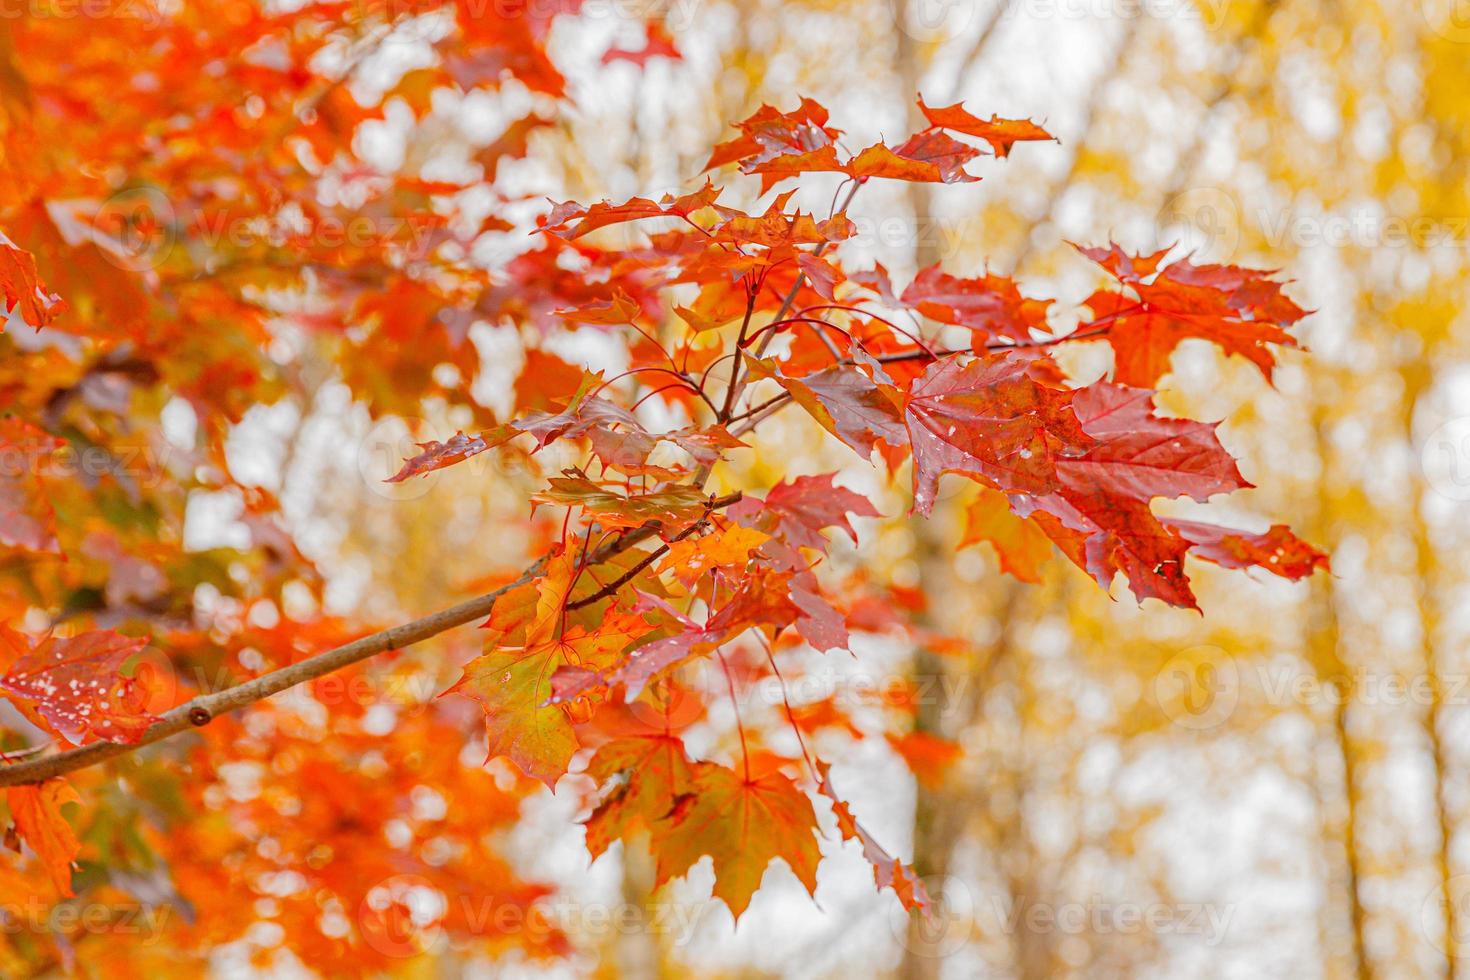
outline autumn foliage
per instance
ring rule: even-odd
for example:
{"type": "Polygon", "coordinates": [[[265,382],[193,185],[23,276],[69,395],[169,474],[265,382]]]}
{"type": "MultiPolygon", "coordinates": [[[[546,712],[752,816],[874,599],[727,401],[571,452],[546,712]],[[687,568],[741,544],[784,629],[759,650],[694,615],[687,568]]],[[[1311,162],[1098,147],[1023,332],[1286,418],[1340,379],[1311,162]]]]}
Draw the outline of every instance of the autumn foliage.
{"type": "MultiPolygon", "coordinates": [[[[378,417],[414,414],[426,398],[460,408],[477,423],[467,431],[430,433],[391,481],[405,484],[493,453],[523,457],[541,478],[523,514],[540,551],[524,571],[486,567],[497,590],[472,654],[445,661],[452,677],[385,730],[369,705],[338,700],[320,717],[262,701],[186,737],[40,783],[10,774],[11,853],[0,858],[0,882],[50,897],[124,892],[143,875],[194,912],[170,931],[167,950],[195,956],[243,934],[262,875],[293,873],[309,884],[271,899],[286,945],[330,971],[370,972],[413,952],[409,897],[381,884],[406,875],[446,894],[484,893],[529,910],[549,889],[521,878],[493,840],[538,785],[585,796],[586,849],[596,858],[618,841],[649,848],[660,885],[711,859],[715,893],[738,919],[776,860],[814,891],[822,837],[856,841],[881,886],[919,915],[930,901],[918,876],[861,825],[813,744],[817,731],[859,731],[839,704],[782,702],[773,727],[743,720],[738,691],[796,670],[798,649],[848,659],[856,633],[945,648],[914,614],[923,603],[831,559],[886,513],[835,477],[763,461],[775,479],[753,485],[737,478],[768,418],[801,413],[906,494],[921,520],[951,491],[965,500],[965,544],[987,543],[1006,572],[1030,582],[1058,555],[1108,590],[1120,575],[1136,598],[1196,609],[1189,559],[1300,580],[1327,565],[1324,555],[1279,524],[1262,533],[1155,513],[1155,501],[1206,500],[1250,486],[1210,422],[1170,416],[1156,402],[1180,343],[1199,340],[1253,363],[1267,380],[1303,315],[1275,273],[1107,246],[1076,248],[1097,267],[1098,290],[1068,311],[1001,275],[926,268],[900,286],[883,266],[852,268],[842,249],[870,181],[961,184],[1051,144],[1042,125],[918,103],[926,129],[852,151],[822,105],[800,97],[742,119],[683,193],[613,202],[544,204],[533,227],[517,226],[496,177],[567,96],[543,45],[552,21],[509,7],[313,3],[271,14],[251,3],[216,0],[108,23],[30,17],[0,25],[0,286],[6,309],[0,487],[0,694],[10,701],[4,757],[11,769],[100,741],[129,746],[222,674],[231,685],[269,675],[390,623],[248,613],[302,592],[320,599],[324,579],[289,537],[275,496],[232,475],[225,443],[251,407],[309,393],[313,375],[280,350],[285,329],[378,417]],[[481,173],[463,183],[375,169],[356,154],[354,138],[396,98],[426,116],[434,90],[494,90],[514,79],[539,105],[472,156],[481,173]],[[468,331],[479,322],[512,326],[528,348],[511,412],[499,417],[470,393],[482,361],[468,331]],[[369,98],[349,84],[389,31],[429,19],[432,59],[369,98]],[[190,494],[233,492],[248,547],[188,549],[181,533],[190,494]],[[549,351],[549,335],[615,339],[627,367],[595,371],[549,351]],[[733,723],[714,751],[693,751],[683,737],[722,702],[733,723]],[[1108,376],[1075,377],[1069,350],[1110,347],[1108,376]],[[482,235],[516,239],[515,257],[489,267],[473,258],[482,235]],[[802,211],[806,187],[839,188],[828,210],[802,211]],[[196,427],[181,447],[163,417],[186,408],[196,427]]],[[[451,904],[441,927],[495,950],[562,956],[565,936],[505,932],[451,904]]],[[[905,732],[902,709],[888,734],[917,773],[949,764],[959,749],[905,732]]],[[[609,49],[608,63],[681,56],[662,24],[650,21],[643,50],[609,49]]],[[[60,940],[5,952],[19,971],[69,957],[60,940]]],[[[409,670],[392,658],[309,681],[315,686],[409,670]]]]}

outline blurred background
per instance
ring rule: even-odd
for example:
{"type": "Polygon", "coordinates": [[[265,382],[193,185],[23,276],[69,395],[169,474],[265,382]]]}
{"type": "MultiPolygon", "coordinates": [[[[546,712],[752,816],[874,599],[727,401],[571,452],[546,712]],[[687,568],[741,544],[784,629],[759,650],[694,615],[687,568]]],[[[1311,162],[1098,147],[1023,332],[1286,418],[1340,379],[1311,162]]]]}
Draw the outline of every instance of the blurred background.
{"type": "MultiPolygon", "coordinates": [[[[1309,316],[1269,386],[1250,365],[1186,343],[1162,406],[1213,421],[1256,489],[1232,496],[1223,523],[1285,522],[1332,555],[1332,572],[1300,583],[1194,567],[1202,615],[1104,593],[1069,563],[1049,561],[1037,586],[1001,575],[989,545],[968,544],[957,488],[927,525],[901,518],[859,520],[859,545],[838,549],[835,567],[914,597],[931,630],[963,640],[938,651],[865,637],[853,658],[811,655],[792,680],[802,703],[842,698],[863,731],[816,730],[815,743],[865,824],[943,896],[934,922],[910,920],[852,847],[826,841],[815,904],[786,870],[774,870],[736,930],[703,870],[653,896],[648,856],[616,847],[590,867],[578,825],[586,792],[519,789],[461,818],[493,820],[497,851],[520,879],[545,883],[556,956],[546,960],[458,945],[439,924],[455,895],[439,884],[410,899],[413,960],[386,949],[384,972],[413,976],[1452,977],[1470,951],[1470,713],[1470,566],[1470,8],[1461,0],[675,0],[662,4],[590,0],[550,30],[549,53],[567,79],[569,104],[529,135],[526,157],[498,161],[500,194],[525,198],[526,227],[543,199],[587,201],[690,189],[712,145],[764,101],[789,109],[802,94],[825,104],[852,148],[909,134],[924,101],[1041,122],[1061,142],[1022,146],[964,187],[870,186],[853,201],[849,269],[881,260],[899,281],[936,260],[956,275],[995,271],[1075,309],[1098,279],[1068,241],[1149,251],[1175,243],[1202,261],[1281,268],[1309,316]],[[661,21],[683,57],[603,61],[610,47],[640,48],[649,16],[661,21]],[[912,738],[889,738],[896,687],[912,702],[912,738]],[[613,912],[658,909],[621,926],[613,912]]],[[[543,543],[524,515],[540,471],[510,453],[403,485],[383,485],[416,439],[474,429],[479,410],[447,398],[368,412],[358,396],[395,378],[340,376],[307,332],[273,322],[270,350],[293,381],[273,403],[251,407],[229,431],[225,461],[235,489],[191,495],[182,546],[201,557],[260,541],[240,486],[279,500],[284,532],[321,573],[321,591],[288,589],[274,604],[232,600],[227,580],[192,597],[197,611],[269,636],[283,617],[327,623],[301,649],[325,647],[339,618],[390,623],[437,608],[517,567],[543,543]]],[[[427,112],[391,98],[354,144],[364,161],[431,180],[459,180],[477,150],[547,99],[512,81],[494,93],[425,95],[427,112]]],[[[748,470],[722,473],[729,486],[833,470],[890,516],[907,510],[907,496],[805,420],[781,415],[761,430],[748,470]]],[[[474,324],[474,402],[503,413],[517,378],[547,351],[572,362],[616,364],[618,352],[553,329],[530,347],[515,326],[474,324]]],[[[311,956],[266,927],[289,902],[289,881],[261,886],[250,930],[213,937],[207,966],[219,976],[313,976],[311,956]]],[[[362,732],[427,731],[426,710],[477,644],[464,630],[383,667],[402,683],[393,710],[356,718],[362,732]]],[[[352,84],[361,101],[379,97],[424,58],[425,44],[408,35],[376,48],[352,84]]],[[[321,738],[321,693],[271,708],[279,728],[306,742],[321,738]]],[[[479,240],[474,258],[495,271],[528,246],[524,228],[479,240]]],[[[194,444],[194,414],[177,400],[161,407],[164,431],[178,447],[194,444]]],[[[260,773],[218,775],[236,803],[257,798],[260,773]]],[[[803,207],[825,213],[837,182],[802,189],[803,207]]],[[[172,844],[175,867],[214,840],[202,833],[172,844]]],[[[702,730],[723,738],[731,718],[716,701],[702,730]]],[[[781,699],[755,696],[742,710],[777,718],[781,699]]],[[[737,177],[730,203],[753,205],[758,187],[737,177]]],[[[425,375],[452,389],[457,369],[429,363],[425,375]]],[[[518,782],[502,760],[489,768],[500,791],[518,782]]],[[[413,799],[426,820],[445,804],[430,793],[413,799]]],[[[462,761],[478,767],[484,753],[467,737],[462,761]]],[[[262,721],[229,737],[260,738],[262,721]]]]}

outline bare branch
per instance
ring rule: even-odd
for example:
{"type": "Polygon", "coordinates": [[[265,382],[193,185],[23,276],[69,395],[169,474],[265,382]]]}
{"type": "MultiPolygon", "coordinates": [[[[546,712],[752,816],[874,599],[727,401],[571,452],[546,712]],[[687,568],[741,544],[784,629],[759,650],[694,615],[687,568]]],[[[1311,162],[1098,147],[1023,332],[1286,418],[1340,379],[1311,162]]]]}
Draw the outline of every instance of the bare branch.
{"type": "MultiPolygon", "coordinates": [[[[532,580],[546,564],[544,556],[526,569],[518,578],[488,593],[421,618],[370,635],[222,691],[201,695],[168,711],[133,744],[98,742],[55,754],[0,767],[0,787],[33,784],[112,759],[209,722],[220,715],[232,712],[295,686],[388,651],[402,649],[462,625],[488,616],[496,600],[507,592],[532,580]]],[[[658,527],[649,524],[611,541],[592,554],[588,565],[599,564],[654,535],[658,527]]],[[[739,492],[710,500],[710,510],[728,506],[741,498],[739,492]]]]}

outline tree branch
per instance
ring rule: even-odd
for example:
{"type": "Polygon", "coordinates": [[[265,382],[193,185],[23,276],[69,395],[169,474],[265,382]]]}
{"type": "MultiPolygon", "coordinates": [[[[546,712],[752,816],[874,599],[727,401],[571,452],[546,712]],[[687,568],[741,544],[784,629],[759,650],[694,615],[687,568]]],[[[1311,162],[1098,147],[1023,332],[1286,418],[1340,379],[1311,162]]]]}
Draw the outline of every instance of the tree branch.
{"type": "Polygon", "coordinates": [[[669,550],[669,544],[685,539],[709,524],[709,513],[739,501],[744,496],[739,490],[723,497],[711,498],[706,516],[671,538],[650,552],[623,574],[594,593],[580,599],[567,603],[566,608],[570,610],[576,610],[595,603],[612,595],[669,550]]]}
{"type": "MultiPolygon", "coordinates": [[[[795,301],[805,277],[805,273],[799,272],[792,286],[785,297],[774,318],[775,322],[784,319],[795,301]]],[[[856,194],[867,178],[855,181],[841,204],[834,209],[833,214],[846,211],[856,194]]],[[[842,359],[839,350],[825,334],[819,331],[819,338],[835,358],[842,359]]],[[[774,332],[766,335],[755,355],[761,357],[774,337],[774,332]]],[[[812,252],[813,257],[820,257],[830,243],[823,240],[812,252]]]]}
{"type": "MultiPolygon", "coordinates": [[[[202,727],[220,715],[232,712],[295,686],[388,651],[401,649],[488,615],[498,597],[532,580],[546,564],[544,556],[525,569],[517,579],[488,593],[405,624],[383,630],[229,688],[194,698],[168,711],[134,743],[98,742],[56,754],[0,767],[0,787],[33,784],[112,759],[195,727],[202,727]]],[[[587,564],[599,564],[654,535],[658,527],[650,523],[610,542],[595,551],[587,564]]],[[[710,500],[710,510],[726,507],[740,499],[739,492],[710,500]]]]}

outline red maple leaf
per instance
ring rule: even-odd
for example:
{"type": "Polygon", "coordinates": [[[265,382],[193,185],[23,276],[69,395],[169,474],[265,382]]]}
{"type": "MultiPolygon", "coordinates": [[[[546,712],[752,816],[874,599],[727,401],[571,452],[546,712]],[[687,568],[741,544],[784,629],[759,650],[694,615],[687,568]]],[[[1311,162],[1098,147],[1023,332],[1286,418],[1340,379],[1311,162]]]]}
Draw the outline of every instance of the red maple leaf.
{"type": "Polygon", "coordinates": [[[0,682],[0,690],[22,701],[74,745],[94,739],[133,744],[158,719],[147,711],[151,693],[139,679],[120,673],[127,662],[147,645],[147,639],[129,637],[110,631],[89,631],[73,637],[44,636],[39,639],[0,625],[0,656],[10,663],[0,682]]]}

